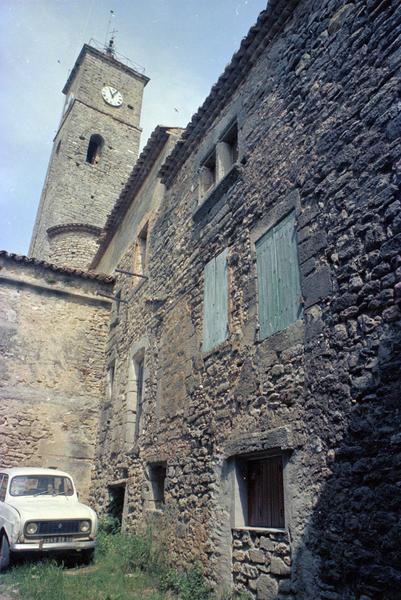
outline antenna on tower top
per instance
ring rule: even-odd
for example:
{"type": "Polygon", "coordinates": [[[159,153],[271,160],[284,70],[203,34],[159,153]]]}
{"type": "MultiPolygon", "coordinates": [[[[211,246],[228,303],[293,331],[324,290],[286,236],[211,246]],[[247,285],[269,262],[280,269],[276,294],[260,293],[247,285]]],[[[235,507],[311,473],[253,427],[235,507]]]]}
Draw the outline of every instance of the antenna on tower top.
{"type": "Polygon", "coordinates": [[[114,11],[110,9],[110,15],[108,23],[105,41],[104,45],[106,54],[111,55],[109,56],[114,56],[115,52],[115,35],[118,31],[116,29],[112,29],[111,33],[110,30],[112,25],[112,21],[115,15],[114,11]],[[110,34],[110,39],[109,37],[110,34]]]}

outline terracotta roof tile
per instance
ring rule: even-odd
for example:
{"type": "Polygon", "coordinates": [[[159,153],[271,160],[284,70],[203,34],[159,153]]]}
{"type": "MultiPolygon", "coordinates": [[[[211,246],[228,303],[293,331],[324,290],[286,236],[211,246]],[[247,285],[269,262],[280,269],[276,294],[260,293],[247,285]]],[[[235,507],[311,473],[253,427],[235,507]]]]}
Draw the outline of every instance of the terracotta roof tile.
{"type": "Polygon", "coordinates": [[[95,280],[107,283],[114,283],[114,277],[109,275],[86,271],[65,266],[60,266],[41,260],[35,258],[8,252],[4,250],[0,250],[0,256],[13,261],[17,262],[45,268],[52,271],[77,276],[86,279],[95,280]]]}

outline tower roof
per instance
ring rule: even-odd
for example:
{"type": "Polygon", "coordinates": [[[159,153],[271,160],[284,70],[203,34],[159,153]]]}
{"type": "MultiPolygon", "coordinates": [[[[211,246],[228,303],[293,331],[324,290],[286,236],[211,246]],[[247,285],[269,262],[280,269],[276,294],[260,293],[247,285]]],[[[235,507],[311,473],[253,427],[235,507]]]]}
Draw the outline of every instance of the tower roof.
{"type": "Polygon", "coordinates": [[[91,54],[103,61],[113,65],[114,67],[132,75],[137,78],[143,81],[145,86],[150,79],[142,73],[118,60],[112,55],[101,51],[93,46],[88,44],[84,44],[77,59],[64,87],[62,93],[67,94],[74,80],[80,66],[86,54],[91,54]]]}

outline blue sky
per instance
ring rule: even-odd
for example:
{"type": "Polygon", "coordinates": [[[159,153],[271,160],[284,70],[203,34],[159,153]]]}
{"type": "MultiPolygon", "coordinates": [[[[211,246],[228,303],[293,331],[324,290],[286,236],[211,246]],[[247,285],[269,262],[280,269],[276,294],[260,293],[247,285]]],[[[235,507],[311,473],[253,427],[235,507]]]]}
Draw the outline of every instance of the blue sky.
{"type": "Polygon", "coordinates": [[[115,49],[144,67],[151,80],[145,90],[141,124],[143,128],[142,147],[156,124],[185,126],[203,101],[260,12],[268,4],[266,0],[8,0],[0,0],[0,47],[2,82],[0,93],[0,129],[2,137],[0,168],[0,249],[26,254],[55,133],[64,101],[61,90],[83,44],[93,38],[104,43],[111,9],[113,10],[112,27],[117,30],[115,49]]]}

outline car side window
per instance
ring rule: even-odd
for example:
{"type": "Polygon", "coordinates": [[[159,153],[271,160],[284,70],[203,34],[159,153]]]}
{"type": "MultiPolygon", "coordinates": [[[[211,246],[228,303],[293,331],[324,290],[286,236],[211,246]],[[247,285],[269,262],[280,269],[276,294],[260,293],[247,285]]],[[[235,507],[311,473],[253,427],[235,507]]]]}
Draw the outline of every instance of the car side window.
{"type": "Polygon", "coordinates": [[[0,474],[0,501],[3,502],[5,501],[7,487],[8,479],[8,475],[2,474],[0,474]]]}

